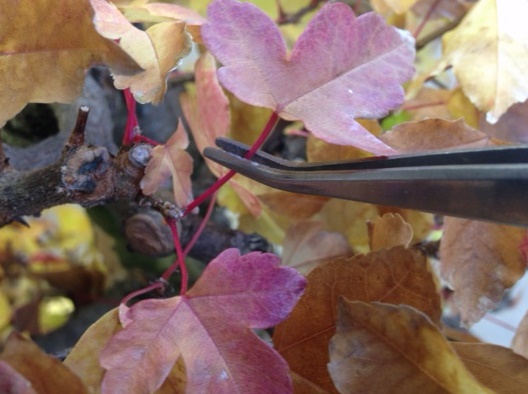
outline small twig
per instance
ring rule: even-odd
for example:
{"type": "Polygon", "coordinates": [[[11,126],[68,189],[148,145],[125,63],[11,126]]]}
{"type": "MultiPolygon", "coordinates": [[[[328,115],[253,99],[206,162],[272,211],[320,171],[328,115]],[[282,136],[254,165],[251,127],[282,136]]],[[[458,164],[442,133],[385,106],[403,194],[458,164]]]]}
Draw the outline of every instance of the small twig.
{"type": "Polygon", "coordinates": [[[86,106],[81,106],[78,111],[76,123],[65,147],[67,149],[76,148],[84,145],[85,141],[85,130],[88,118],[89,113],[90,109],[86,106]]]}
{"type": "Polygon", "coordinates": [[[301,20],[303,16],[312,11],[316,9],[319,5],[328,0],[311,0],[308,5],[291,14],[285,13],[278,2],[279,12],[279,16],[277,22],[278,25],[293,24],[297,23],[301,20]]]}
{"type": "MultiPolygon", "coordinates": [[[[0,173],[4,171],[9,165],[9,161],[5,154],[1,140],[1,134],[0,136],[0,173]]],[[[0,131],[1,133],[1,128],[0,131]]]]}
{"type": "Polygon", "coordinates": [[[151,196],[139,195],[137,200],[140,206],[149,207],[161,213],[165,218],[177,221],[183,217],[183,211],[174,204],[170,203],[169,201],[163,200],[151,196]]]}
{"type": "Polygon", "coordinates": [[[463,19],[465,15],[462,15],[457,18],[443,26],[437,30],[419,40],[416,41],[416,51],[421,49],[431,42],[440,37],[445,33],[457,27],[463,19]]]}
{"type": "Polygon", "coordinates": [[[426,23],[428,22],[432,15],[434,11],[442,0],[435,0],[424,17],[422,21],[418,27],[413,34],[413,37],[416,39],[419,35],[423,29],[426,23]]]}

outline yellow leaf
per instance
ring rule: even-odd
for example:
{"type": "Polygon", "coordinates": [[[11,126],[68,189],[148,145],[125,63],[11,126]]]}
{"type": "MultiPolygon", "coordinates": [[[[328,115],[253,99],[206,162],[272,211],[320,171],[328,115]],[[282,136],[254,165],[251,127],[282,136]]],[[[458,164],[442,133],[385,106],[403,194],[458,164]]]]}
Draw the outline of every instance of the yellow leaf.
{"type": "Polygon", "coordinates": [[[10,324],[12,312],[12,308],[11,308],[9,300],[5,293],[0,289],[0,332],[10,324]]]}
{"type": "Polygon", "coordinates": [[[85,70],[91,65],[102,63],[108,64],[116,74],[137,72],[141,70],[132,59],[111,40],[105,39],[98,34],[92,23],[93,12],[87,0],[21,0],[0,3],[0,82],[3,91],[0,100],[0,128],[29,102],[72,102],[82,93],[85,70]]]}
{"type": "Polygon", "coordinates": [[[476,107],[483,111],[487,111],[487,120],[494,124],[502,114],[514,103],[525,101],[528,97],[528,76],[525,70],[528,65],[528,32],[524,15],[528,15],[528,2],[521,0],[500,1],[496,0],[481,0],[470,10],[458,27],[443,36],[444,57],[429,75],[435,75],[451,65],[466,95],[476,107]]]}
{"type": "Polygon", "coordinates": [[[113,335],[122,328],[119,322],[117,308],[108,312],[88,328],[82,336],[64,361],[64,365],[70,368],[76,375],[80,377],[88,389],[93,393],[99,393],[103,376],[105,371],[99,364],[99,355],[109,339],[113,335]]]}
{"type": "Polygon", "coordinates": [[[330,343],[330,361],[328,369],[339,391],[349,393],[364,392],[404,394],[413,393],[458,393],[462,394],[493,393],[474,378],[436,327],[424,314],[413,308],[405,305],[393,305],[375,302],[370,304],[341,298],[339,304],[339,313],[336,332],[330,343]]]}
{"type": "Polygon", "coordinates": [[[440,248],[442,278],[454,289],[454,301],[461,314],[462,322],[466,325],[470,325],[476,322],[500,300],[505,290],[515,284],[521,277],[525,271],[526,267],[525,257],[521,249],[527,233],[526,229],[521,228],[459,218],[445,217],[445,228],[440,248]]]}

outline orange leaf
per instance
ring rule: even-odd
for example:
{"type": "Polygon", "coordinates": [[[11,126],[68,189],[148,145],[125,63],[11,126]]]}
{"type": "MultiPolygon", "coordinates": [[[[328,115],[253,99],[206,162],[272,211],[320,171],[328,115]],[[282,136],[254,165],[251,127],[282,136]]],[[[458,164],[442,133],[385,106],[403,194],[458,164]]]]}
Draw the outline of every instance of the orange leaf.
{"type": "Polygon", "coordinates": [[[144,194],[149,195],[155,193],[160,186],[167,180],[169,176],[172,176],[173,192],[176,205],[183,207],[192,201],[192,188],[190,176],[192,172],[192,165],[193,161],[191,157],[184,149],[188,146],[189,142],[188,137],[180,121],[177,129],[167,142],[163,145],[159,145],[153,148],[150,159],[145,170],[145,175],[141,182],[141,186],[144,194]]]}
{"type": "Polygon", "coordinates": [[[185,29],[185,23],[178,21],[164,22],[153,25],[145,31],[140,30],[133,26],[113,4],[105,0],[90,0],[95,12],[94,23],[97,30],[104,37],[115,40],[119,40],[119,46],[137,61],[144,71],[134,76],[116,75],[114,77],[116,88],[121,89],[130,88],[136,100],[141,103],[152,102],[156,104],[161,101],[166,91],[166,80],[169,72],[177,67],[180,60],[189,54],[191,46],[190,36],[185,29]]]}
{"type": "Polygon", "coordinates": [[[381,217],[379,217],[373,222],[368,222],[369,235],[370,239],[370,249],[373,251],[383,248],[390,248],[394,246],[403,245],[404,247],[408,247],[413,238],[413,233],[411,225],[405,222],[403,218],[398,214],[387,213],[381,217]]]}
{"type": "Polygon", "coordinates": [[[84,71],[91,65],[101,63],[108,64],[114,73],[131,73],[140,71],[138,65],[122,50],[113,42],[100,36],[96,31],[92,23],[93,12],[87,0],[19,0],[0,3],[0,84],[2,88],[2,99],[0,99],[0,128],[29,102],[72,102],[81,94],[84,80],[84,71]]]}
{"type": "Polygon", "coordinates": [[[398,306],[375,302],[370,304],[341,298],[338,306],[339,312],[336,333],[330,343],[330,361],[328,369],[339,391],[353,393],[358,392],[401,393],[488,393],[492,392],[478,382],[465,367],[449,344],[443,337],[436,326],[422,313],[406,305],[398,306]]]}
{"type": "Polygon", "coordinates": [[[505,290],[517,282],[523,274],[526,268],[525,258],[521,249],[521,245],[526,236],[526,229],[458,218],[445,217],[445,228],[440,248],[442,278],[447,281],[454,290],[454,301],[461,314],[462,320],[465,325],[470,325],[476,322],[500,300],[505,290]]]}
{"type": "Polygon", "coordinates": [[[455,342],[450,343],[467,368],[479,382],[499,393],[521,394],[525,393],[528,386],[528,360],[520,355],[516,354],[510,349],[496,345],[481,343],[462,343],[455,342]]]}
{"type": "Polygon", "coordinates": [[[81,379],[65,366],[56,359],[47,355],[39,349],[37,345],[14,331],[9,337],[3,351],[0,355],[0,359],[6,362],[29,381],[33,389],[38,393],[57,393],[64,392],[64,388],[67,387],[69,392],[83,394],[88,392],[81,379]]]}
{"type": "Polygon", "coordinates": [[[339,258],[312,270],[307,276],[308,284],[307,289],[287,320],[279,324],[276,328],[273,339],[276,348],[287,361],[292,371],[304,379],[327,391],[336,392],[327,370],[328,356],[328,342],[334,333],[337,314],[336,306],[339,298],[343,296],[350,300],[373,301],[381,301],[389,303],[411,305],[423,311],[435,322],[439,324],[441,312],[440,300],[433,277],[424,255],[420,251],[399,246],[391,249],[384,249],[347,259],[339,258]]]}

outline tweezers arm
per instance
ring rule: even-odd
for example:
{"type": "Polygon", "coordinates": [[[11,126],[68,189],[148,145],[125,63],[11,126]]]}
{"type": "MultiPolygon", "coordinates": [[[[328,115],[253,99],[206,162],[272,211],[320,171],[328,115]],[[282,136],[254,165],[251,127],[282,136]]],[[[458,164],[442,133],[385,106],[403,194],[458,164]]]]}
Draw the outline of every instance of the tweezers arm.
{"type": "Polygon", "coordinates": [[[206,148],[205,156],[250,178],[272,187],[286,191],[332,197],[383,205],[395,206],[446,215],[490,221],[522,226],[528,226],[528,164],[462,165],[419,167],[390,168],[371,170],[345,171],[301,171],[278,169],[255,163],[218,149],[206,148]]]}

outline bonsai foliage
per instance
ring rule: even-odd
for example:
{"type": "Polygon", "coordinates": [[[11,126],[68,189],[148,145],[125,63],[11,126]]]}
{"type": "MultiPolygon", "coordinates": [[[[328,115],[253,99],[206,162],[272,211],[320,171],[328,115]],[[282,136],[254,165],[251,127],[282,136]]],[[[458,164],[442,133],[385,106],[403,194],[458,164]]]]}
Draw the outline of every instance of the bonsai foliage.
{"type": "Polygon", "coordinates": [[[130,295],[88,329],[61,365],[15,333],[10,336],[0,357],[0,391],[32,393],[51,392],[76,385],[76,392],[188,393],[483,392],[524,392],[527,382],[526,317],[517,332],[512,349],[484,343],[458,331],[445,330],[442,301],[454,309],[462,324],[469,327],[488,313],[524,273],[526,265],[526,229],[459,218],[434,219],[433,215],[403,209],[276,191],[204,160],[217,182],[193,200],[188,131],[199,151],[225,136],[251,143],[249,158],[273,132],[281,140],[303,141],[302,159],[313,162],[466,147],[477,147],[528,141],[526,131],[514,125],[525,124],[527,96],[528,39],[522,18],[525,0],[468,2],[457,0],[342,2],[311,1],[269,2],[225,0],[193,1],[181,6],[171,2],[86,0],[37,1],[0,4],[0,84],[3,88],[0,123],[4,124],[30,102],[70,102],[80,94],[85,70],[100,63],[110,68],[115,88],[124,90],[128,113],[123,144],[116,155],[84,143],[85,108],[57,163],[29,173],[11,167],[1,151],[0,220],[4,224],[65,201],[90,206],[116,201],[146,205],[161,212],[171,231],[177,258],[157,282],[130,295]],[[228,247],[209,263],[189,291],[185,258],[198,236],[182,249],[178,223],[211,197],[204,224],[216,202],[237,217],[240,230],[263,234],[281,253],[257,252],[243,253],[228,247]],[[159,104],[171,94],[168,85],[187,75],[177,69],[184,61],[192,74],[179,97],[187,132],[181,120],[169,140],[159,143],[141,135],[135,102],[159,104]],[[45,178],[46,190],[38,201],[10,202],[10,190],[36,184],[45,178]],[[163,290],[175,272],[182,276],[179,296],[154,298],[152,290],[163,290]],[[454,291],[452,297],[441,299],[440,279],[454,291]],[[167,187],[172,178],[170,202],[158,198],[167,187]],[[54,367],[60,374],[44,374],[41,369],[54,367]],[[139,293],[148,298],[131,303],[139,293]],[[439,251],[433,238],[442,236],[439,251]]]}

